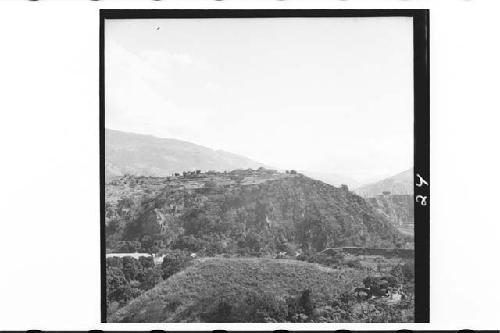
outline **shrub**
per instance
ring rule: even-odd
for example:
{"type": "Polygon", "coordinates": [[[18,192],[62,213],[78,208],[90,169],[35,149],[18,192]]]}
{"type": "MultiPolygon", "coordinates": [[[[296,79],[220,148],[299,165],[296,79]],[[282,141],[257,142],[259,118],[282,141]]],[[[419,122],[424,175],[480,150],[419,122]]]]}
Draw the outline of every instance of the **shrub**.
{"type": "Polygon", "coordinates": [[[141,289],[137,288],[130,288],[130,287],[126,289],[126,301],[128,301],[137,297],[143,293],[143,292],[141,289]]]}
{"type": "Polygon", "coordinates": [[[135,280],[141,268],[138,260],[132,257],[128,256],[122,258],[122,270],[125,277],[128,281],[135,280]]]}
{"type": "Polygon", "coordinates": [[[380,279],[383,280],[387,281],[389,287],[393,288],[397,287],[398,283],[398,280],[393,276],[385,276],[380,279]]]}
{"type": "Polygon", "coordinates": [[[303,291],[299,300],[299,306],[303,309],[305,314],[308,316],[310,316],[314,307],[310,296],[310,289],[309,291],[308,289],[303,291]]]}
{"type": "Polygon", "coordinates": [[[338,265],[343,262],[344,257],[341,253],[335,252],[336,253],[327,254],[323,253],[307,254],[301,254],[295,259],[305,261],[312,263],[318,263],[322,265],[329,266],[333,266],[338,265]]]}
{"type": "Polygon", "coordinates": [[[162,275],[163,279],[168,279],[169,277],[185,268],[192,259],[187,251],[174,250],[166,253],[163,259],[162,266],[162,275]]]}
{"type": "Polygon", "coordinates": [[[413,281],[415,277],[414,267],[413,262],[409,261],[408,261],[403,264],[398,265],[393,268],[390,273],[402,283],[413,281]]]}
{"type": "Polygon", "coordinates": [[[160,269],[156,268],[149,268],[143,272],[144,276],[144,277],[140,287],[143,291],[151,289],[162,280],[162,272],[160,269]]]}
{"type": "Polygon", "coordinates": [[[231,317],[232,311],[232,307],[229,303],[225,301],[222,301],[217,304],[216,311],[209,316],[208,321],[209,322],[223,323],[226,322],[232,322],[231,317]]]}
{"type": "Polygon", "coordinates": [[[122,267],[122,261],[120,257],[109,257],[107,258],[106,259],[106,267],[115,267],[120,269],[121,271],[122,267]]]}
{"type": "Polygon", "coordinates": [[[151,257],[140,256],[138,260],[143,269],[152,268],[155,266],[153,257],[149,256],[151,257]]]}
{"type": "MultiPolygon", "coordinates": [[[[175,242],[173,246],[174,249],[187,251],[192,252],[198,252],[203,250],[208,247],[209,243],[205,239],[198,238],[193,235],[183,236],[178,238],[175,242]]],[[[198,226],[194,226],[194,222],[190,224],[189,228],[197,229],[201,227],[198,226]]]]}
{"type": "Polygon", "coordinates": [[[359,269],[363,269],[363,265],[362,265],[360,260],[359,259],[356,259],[352,260],[346,261],[346,265],[351,268],[359,269]]]}
{"type": "Polygon", "coordinates": [[[121,269],[114,267],[107,267],[106,272],[106,291],[107,301],[108,305],[114,302],[123,303],[127,301],[127,290],[129,287],[128,282],[125,277],[121,269]]]}
{"type": "Polygon", "coordinates": [[[287,304],[284,299],[270,293],[259,293],[252,291],[244,297],[236,297],[222,298],[214,304],[208,312],[202,316],[204,321],[209,322],[282,322],[286,321],[288,315],[287,304]]]}
{"type": "Polygon", "coordinates": [[[286,303],[284,299],[269,293],[260,294],[256,293],[252,293],[244,299],[242,303],[237,306],[236,311],[237,314],[243,314],[245,321],[252,322],[282,322],[286,320],[288,312],[286,303]]]}
{"type": "Polygon", "coordinates": [[[117,245],[117,251],[123,253],[133,253],[137,252],[141,249],[142,245],[141,242],[137,241],[119,241],[117,245]]]}
{"type": "Polygon", "coordinates": [[[381,278],[375,277],[368,277],[363,280],[363,284],[364,284],[366,288],[370,290],[370,294],[376,296],[384,296],[387,294],[389,285],[388,281],[381,278]]]}

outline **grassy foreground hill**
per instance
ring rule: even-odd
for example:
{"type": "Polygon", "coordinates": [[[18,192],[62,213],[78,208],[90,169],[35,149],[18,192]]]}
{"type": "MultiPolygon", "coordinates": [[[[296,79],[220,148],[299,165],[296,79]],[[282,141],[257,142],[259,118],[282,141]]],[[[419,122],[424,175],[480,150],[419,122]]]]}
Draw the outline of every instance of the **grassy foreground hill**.
{"type": "Polygon", "coordinates": [[[266,320],[258,317],[260,311],[273,313],[278,317],[281,310],[286,314],[287,301],[301,296],[301,291],[309,290],[311,299],[315,301],[315,307],[329,306],[331,300],[346,292],[351,291],[354,287],[362,285],[363,273],[354,269],[337,270],[317,264],[291,260],[279,260],[256,258],[212,258],[198,260],[195,264],[169,278],[132,301],[109,318],[109,322],[187,322],[240,321],[244,322],[266,320]],[[220,304],[231,304],[226,309],[220,304]],[[222,310],[224,318],[220,318],[222,310]]]}

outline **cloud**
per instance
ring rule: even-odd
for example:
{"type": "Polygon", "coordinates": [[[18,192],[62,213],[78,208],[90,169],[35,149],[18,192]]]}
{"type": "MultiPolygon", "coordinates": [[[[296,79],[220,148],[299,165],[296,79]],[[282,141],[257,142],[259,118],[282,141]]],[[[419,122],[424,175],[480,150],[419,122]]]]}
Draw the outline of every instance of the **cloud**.
{"type": "Polygon", "coordinates": [[[194,60],[182,55],[166,55],[162,52],[150,52],[146,55],[136,55],[128,51],[116,43],[108,43],[106,50],[106,72],[105,76],[106,84],[106,126],[114,128],[136,132],[153,134],[165,137],[174,137],[186,140],[198,140],[198,133],[203,132],[209,111],[200,109],[181,108],[170,100],[161,95],[161,91],[167,89],[175,84],[169,72],[176,63],[186,64],[194,60]]]}

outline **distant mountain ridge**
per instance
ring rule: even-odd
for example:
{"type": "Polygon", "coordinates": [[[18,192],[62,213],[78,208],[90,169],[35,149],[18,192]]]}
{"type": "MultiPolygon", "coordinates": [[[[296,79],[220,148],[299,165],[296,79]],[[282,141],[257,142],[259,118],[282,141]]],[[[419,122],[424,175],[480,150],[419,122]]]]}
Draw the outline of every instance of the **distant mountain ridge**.
{"type": "Polygon", "coordinates": [[[349,189],[358,187],[362,184],[360,182],[354,179],[344,175],[336,173],[326,172],[320,172],[314,171],[300,170],[300,172],[311,178],[319,180],[330,185],[336,186],[340,186],[344,184],[348,185],[349,189]]]}
{"type": "Polygon", "coordinates": [[[353,190],[357,194],[366,198],[376,197],[377,195],[381,195],[384,191],[388,191],[395,195],[413,195],[413,167],[407,170],[395,175],[377,182],[370,184],[362,186],[353,190]]]}
{"type": "Polygon", "coordinates": [[[105,129],[105,177],[107,181],[126,174],[149,176],[169,176],[177,172],[200,170],[205,171],[228,171],[236,169],[258,168],[265,165],[242,156],[220,150],[215,150],[188,142],[169,138],[159,138],[154,136],[124,132],[116,130],[105,129]]]}

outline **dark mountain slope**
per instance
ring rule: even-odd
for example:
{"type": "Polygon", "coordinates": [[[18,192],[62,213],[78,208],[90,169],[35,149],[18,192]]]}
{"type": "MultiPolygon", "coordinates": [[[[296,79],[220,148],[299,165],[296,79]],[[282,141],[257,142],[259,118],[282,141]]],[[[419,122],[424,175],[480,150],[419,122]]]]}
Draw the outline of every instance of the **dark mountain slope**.
{"type": "Polygon", "coordinates": [[[247,171],[240,170],[227,173],[211,173],[172,178],[140,178],[130,177],[115,181],[106,186],[107,218],[107,235],[108,247],[113,248],[113,242],[126,240],[146,243],[154,240],[156,247],[176,248],[213,253],[265,254],[296,249],[320,251],[326,247],[351,246],[393,247],[401,241],[401,235],[383,215],[378,213],[362,198],[343,188],[338,188],[299,174],[284,174],[269,170],[247,171]]]}
{"type": "Polygon", "coordinates": [[[218,171],[231,170],[241,168],[257,168],[264,165],[242,156],[219,150],[215,150],[188,142],[172,139],[158,138],[154,136],[123,132],[114,130],[105,129],[105,175],[107,180],[126,174],[152,176],[169,176],[173,173],[199,169],[203,171],[213,170],[218,171]]]}

